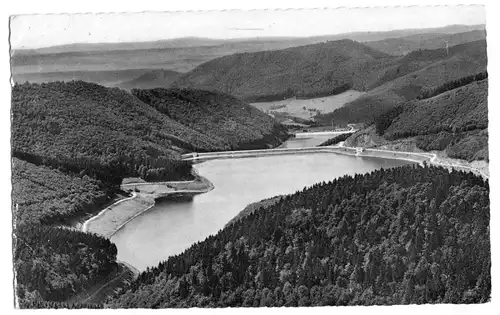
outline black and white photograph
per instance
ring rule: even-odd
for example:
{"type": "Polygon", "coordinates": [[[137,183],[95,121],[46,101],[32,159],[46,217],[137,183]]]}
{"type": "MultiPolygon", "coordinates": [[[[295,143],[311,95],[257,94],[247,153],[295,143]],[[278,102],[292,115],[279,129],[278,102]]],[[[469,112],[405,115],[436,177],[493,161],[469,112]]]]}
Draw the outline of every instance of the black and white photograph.
{"type": "Polygon", "coordinates": [[[490,166],[488,100],[488,61],[499,56],[488,54],[489,34],[485,5],[415,5],[303,9],[163,11],[101,13],[23,14],[9,15],[11,144],[12,269],[4,273],[13,280],[13,309],[106,309],[251,308],[278,308],[329,307],[333,313],[341,306],[463,305],[492,303],[492,262],[490,228],[490,166]]]}

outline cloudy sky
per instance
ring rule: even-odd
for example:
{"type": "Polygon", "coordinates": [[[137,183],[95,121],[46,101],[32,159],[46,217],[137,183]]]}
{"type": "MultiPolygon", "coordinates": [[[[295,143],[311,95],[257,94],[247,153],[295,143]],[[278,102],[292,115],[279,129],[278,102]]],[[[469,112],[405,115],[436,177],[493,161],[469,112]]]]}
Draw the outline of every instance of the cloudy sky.
{"type": "Polygon", "coordinates": [[[190,36],[214,38],[231,38],[277,36],[301,36],[326,35],[358,31],[383,31],[396,29],[437,27],[454,24],[485,24],[485,11],[483,6],[429,6],[425,7],[414,6],[410,7],[376,8],[358,8],[286,10],[224,11],[145,13],[40,15],[25,15],[11,17],[11,44],[14,49],[46,47],[65,44],[80,43],[129,42],[158,40],[190,36]]]}

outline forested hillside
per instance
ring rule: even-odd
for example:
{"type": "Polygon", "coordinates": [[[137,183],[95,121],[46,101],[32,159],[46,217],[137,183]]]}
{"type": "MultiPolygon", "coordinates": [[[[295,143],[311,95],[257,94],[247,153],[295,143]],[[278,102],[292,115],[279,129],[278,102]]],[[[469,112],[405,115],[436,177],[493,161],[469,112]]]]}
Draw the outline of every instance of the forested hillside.
{"type": "Polygon", "coordinates": [[[386,62],[388,55],[372,49],[360,43],[350,40],[340,40],[279,50],[250,53],[240,53],[211,60],[199,66],[181,77],[173,84],[182,87],[191,87],[221,91],[249,101],[272,101],[294,96],[301,97],[317,97],[341,93],[348,89],[364,90],[365,86],[372,84],[375,76],[386,62]]]}
{"type": "Polygon", "coordinates": [[[115,48],[106,52],[105,44],[80,44],[14,53],[11,60],[18,79],[46,80],[84,78],[114,87],[107,87],[82,81],[15,84],[12,89],[12,167],[13,249],[16,295],[20,308],[125,308],[377,305],[440,303],[486,303],[491,295],[490,210],[489,181],[470,173],[417,164],[333,179],[285,196],[277,196],[250,204],[216,234],[143,272],[129,284],[133,269],[117,261],[117,247],[107,238],[77,230],[72,223],[84,220],[129,193],[119,190],[123,179],[150,181],[193,180],[192,163],[180,160],[183,153],[278,147],[289,136],[286,128],[273,117],[288,118],[321,129],[356,123],[367,128],[352,134],[343,134],[322,143],[321,147],[345,141],[348,146],[371,146],[397,150],[436,151],[440,158],[457,158],[483,165],[488,163],[488,78],[484,25],[470,26],[458,25],[434,29],[352,33],[350,38],[378,40],[369,44],[333,37],[247,39],[231,41],[187,38],[161,42],[112,44],[115,48]],[[357,96],[336,102],[335,107],[320,98],[314,101],[325,103],[313,110],[313,102],[300,106],[307,115],[301,120],[293,115],[288,98],[307,99],[344,93],[357,96]],[[246,103],[280,101],[288,104],[269,104],[269,115],[246,103]],[[119,288],[109,285],[98,299],[96,293],[123,271],[119,288]]]}
{"type": "MultiPolygon", "coordinates": [[[[418,148],[427,151],[445,151],[449,157],[471,161],[478,160],[489,160],[488,153],[488,107],[487,103],[488,87],[488,79],[482,79],[465,85],[425,99],[409,102],[401,106],[397,107],[378,117],[374,121],[377,134],[390,141],[409,138],[413,138],[418,148]]],[[[437,89],[437,92],[451,88],[463,82],[467,83],[470,77],[463,80],[453,81],[437,89]]],[[[481,79],[484,75],[477,75],[473,78],[481,79]]]]}
{"type": "Polygon", "coordinates": [[[420,97],[427,91],[435,89],[449,82],[480,73],[486,72],[487,61],[486,52],[486,41],[477,41],[448,48],[448,52],[444,49],[415,51],[401,58],[386,69],[384,74],[375,85],[371,86],[369,91],[361,97],[330,113],[316,116],[316,121],[323,124],[332,124],[343,125],[360,122],[368,123],[385,112],[395,107],[420,97]]]}
{"type": "Polygon", "coordinates": [[[429,303],[483,303],[489,301],[491,289],[490,275],[489,198],[489,183],[472,174],[434,167],[412,165],[386,170],[378,170],[368,174],[343,177],[328,183],[321,183],[286,197],[267,207],[259,209],[182,253],[141,274],[129,291],[111,302],[112,307],[147,308],[186,307],[355,305],[429,303]]]}
{"type": "MultiPolygon", "coordinates": [[[[52,226],[56,223],[78,213],[95,210],[109,200],[114,192],[100,181],[85,175],[79,177],[43,166],[39,166],[14,158],[12,179],[13,183],[12,197],[14,206],[15,238],[14,262],[17,282],[17,293],[21,307],[33,307],[45,301],[63,301],[87,288],[113,270],[116,265],[116,247],[106,239],[93,235],[52,226]]],[[[78,307],[78,304],[71,303],[70,307],[78,307]]]]}
{"type": "Polygon", "coordinates": [[[28,307],[32,304],[41,303],[48,301],[58,302],[63,301],[80,292],[107,275],[115,268],[117,251],[116,246],[107,239],[102,237],[73,230],[20,222],[15,228],[15,242],[14,259],[17,285],[16,290],[21,307],[28,307]]]}
{"type": "Polygon", "coordinates": [[[116,191],[101,181],[86,175],[82,175],[67,173],[45,166],[38,166],[28,162],[13,158],[12,167],[13,201],[16,206],[16,222],[24,222],[50,224],[62,222],[67,218],[85,212],[93,212],[110,200],[116,191]]]}
{"type": "MultiPolygon", "coordinates": [[[[38,307],[43,306],[81,308],[87,304],[65,302],[104,278],[116,269],[116,246],[106,239],[92,234],[79,232],[64,226],[69,219],[97,212],[113,199],[119,191],[118,186],[125,177],[140,177],[146,180],[166,180],[187,179],[191,177],[191,165],[180,160],[181,153],[191,150],[204,151],[221,150],[234,148],[212,131],[219,129],[215,125],[202,133],[175,121],[127,92],[116,88],[112,89],[80,81],[66,83],[32,84],[14,85],[12,92],[12,103],[13,199],[15,230],[14,245],[14,261],[17,283],[16,289],[21,307],[38,307]]],[[[211,111],[220,106],[219,114],[225,111],[224,119],[235,119],[237,112],[229,110],[230,105],[221,98],[195,91],[199,104],[209,104],[211,111]]],[[[260,135],[262,128],[258,123],[263,121],[272,127],[274,121],[255,109],[251,109],[244,118],[255,124],[244,129],[252,135],[260,135]],[[253,113],[259,117],[252,121],[253,113]]],[[[259,145],[279,144],[282,138],[265,139],[259,145]]],[[[211,120],[223,130],[228,121],[223,120],[211,120]]],[[[184,91],[184,96],[190,95],[188,91],[184,91]]],[[[176,104],[183,104],[178,99],[176,104]]]]}
{"type": "Polygon", "coordinates": [[[180,152],[194,148],[223,149],[221,144],[162,115],[123,90],[106,88],[98,85],[78,81],[69,83],[27,84],[14,86],[12,99],[13,125],[13,155],[35,164],[40,164],[75,172],[84,172],[104,180],[120,182],[123,177],[136,176],[151,180],[160,179],[175,179],[189,176],[190,167],[179,161],[180,152]]]}
{"type": "Polygon", "coordinates": [[[448,91],[432,98],[410,102],[403,106],[403,111],[393,119],[391,124],[384,133],[387,138],[394,139],[411,136],[430,134],[434,134],[444,131],[454,133],[478,129],[486,129],[488,126],[488,108],[487,104],[488,84],[488,80],[474,82],[462,87],[448,91]]]}
{"type": "MultiPolygon", "coordinates": [[[[122,90],[107,88],[94,84],[78,81],[68,83],[28,84],[16,85],[13,90],[13,155],[38,165],[45,165],[77,173],[82,172],[107,181],[120,181],[125,177],[141,177],[147,180],[172,179],[184,178],[190,176],[190,166],[184,162],[179,161],[180,154],[186,151],[214,151],[234,148],[226,139],[221,139],[218,130],[225,130],[232,123],[233,130],[242,126],[235,124],[241,118],[231,116],[238,113],[226,110],[237,105],[229,105],[227,97],[217,97],[213,94],[184,91],[185,97],[170,98],[171,106],[178,106],[187,102],[190,92],[197,97],[196,105],[191,105],[193,110],[205,103],[210,105],[212,110],[218,108],[218,113],[224,113],[224,119],[220,121],[221,116],[216,117],[199,132],[192,128],[198,126],[180,118],[181,112],[176,110],[178,122],[122,90]]],[[[255,124],[246,127],[247,137],[241,140],[262,140],[261,146],[268,144],[261,137],[273,132],[274,121],[260,112],[247,106],[246,120],[255,124]]],[[[273,144],[279,144],[280,140],[273,139],[273,144]]],[[[201,125],[201,116],[195,116],[201,125]]],[[[190,114],[187,110],[184,115],[190,114]]]]}
{"type": "Polygon", "coordinates": [[[153,89],[151,90],[133,90],[132,94],[145,103],[150,105],[170,118],[203,134],[211,136],[232,149],[241,149],[266,148],[278,145],[288,136],[285,128],[268,115],[232,96],[216,92],[188,89],[153,89]]]}
{"type": "Polygon", "coordinates": [[[484,39],[451,46],[447,48],[414,50],[403,56],[391,56],[377,51],[363,44],[348,40],[342,40],[303,46],[280,50],[236,54],[215,59],[205,63],[180,77],[173,86],[197,88],[221,91],[246,100],[257,102],[279,100],[292,97],[311,98],[337,94],[349,89],[368,92],[364,95],[331,113],[315,116],[317,122],[324,125],[334,124],[342,126],[348,123],[369,122],[379,115],[401,103],[415,99],[426,91],[434,89],[448,82],[486,71],[486,43],[484,39]]]}

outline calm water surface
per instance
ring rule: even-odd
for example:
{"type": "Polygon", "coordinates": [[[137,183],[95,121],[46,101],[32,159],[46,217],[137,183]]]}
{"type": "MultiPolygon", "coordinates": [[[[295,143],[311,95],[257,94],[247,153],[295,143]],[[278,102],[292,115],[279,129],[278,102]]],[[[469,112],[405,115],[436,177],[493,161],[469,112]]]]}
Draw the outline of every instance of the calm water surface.
{"type": "Polygon", "coordinates": [[[308,138],[293,138],[283,143],[279,148],[291,148],[310,147],[315,147],[331,138],[335,137],[335,135],[331,135],[321,136],[315,135],[314,137],[308,138]]]}
{"type": "Polygon", "coordinates": [[[196,196],[192,201],[165,201],[157,204],[149,211],[139,216],[114,235],[111,240],[118,246],[118,259],[125,261],[142,270],[149,266],[154,266],[171,255],[179,254],[195,242],[204,240],[207,236],[217,233],[230,220],[250,203],[278,195],[292,193],[305,187],[323,181],[328,181],[347,174],[364,173],[377,169],[398,166],[409,163],[404,161],[347,156],[325,153],[313,153],[315,154],[271,156],[252,158],[212,160],[195,165],[201,175],[209,179],[216,188],[208,193],[196,196]]]}

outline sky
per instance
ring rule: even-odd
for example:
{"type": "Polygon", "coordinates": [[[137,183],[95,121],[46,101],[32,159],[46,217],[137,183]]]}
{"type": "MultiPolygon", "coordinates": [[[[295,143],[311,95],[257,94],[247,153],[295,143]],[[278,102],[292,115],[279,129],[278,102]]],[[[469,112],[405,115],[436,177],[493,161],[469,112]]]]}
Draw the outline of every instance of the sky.
{"type": "Polygon", "coordinates": [[[150,41],[191,36],[222,39],[235,38],[277,36],[301,36],[329,35],[359,31],[386,31],[395,29],[436,27],[455,24],[485,24],[485,10],[483,6],[413,6],[411,7],[345,8],[331,9],[224,11],[151,12],[133,13],[22,15],[11,17],[11,44],[13,49],[25,49],[46,47],[76,43],[105,43],[150,41]]]}

